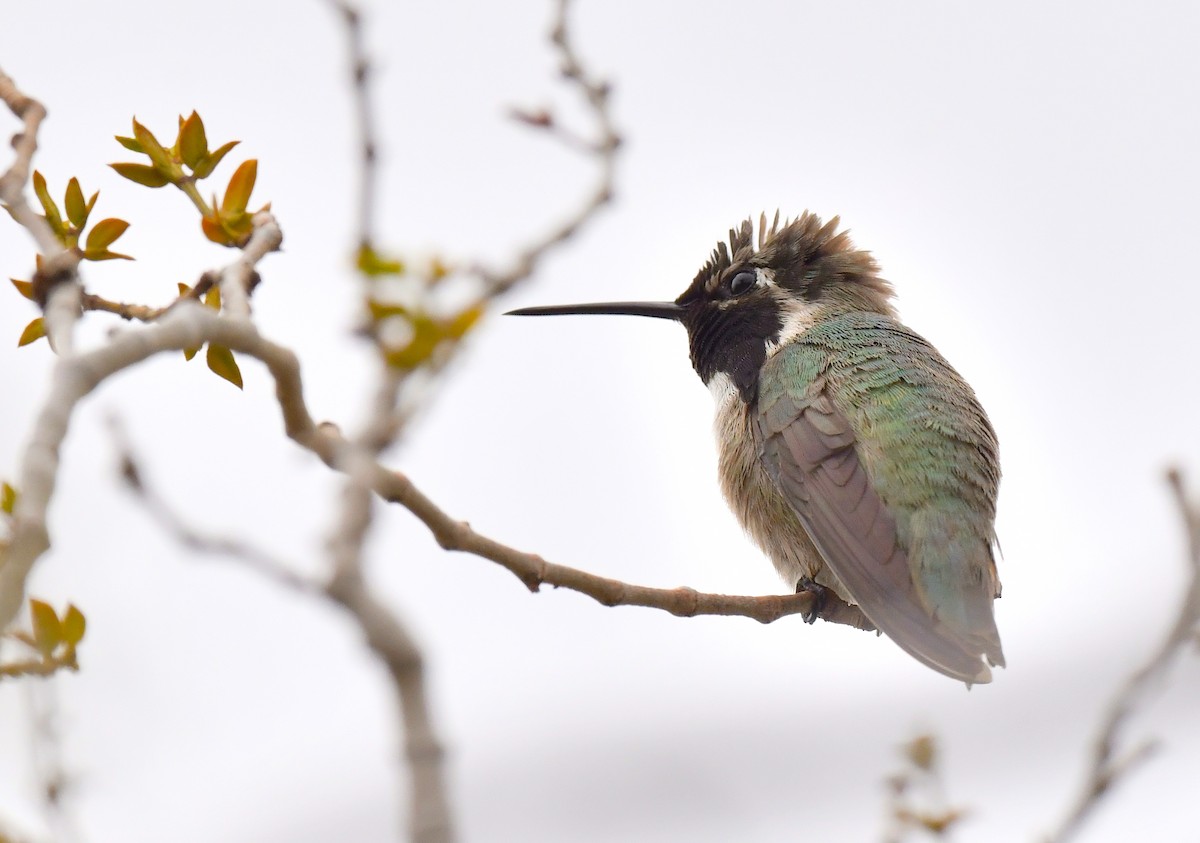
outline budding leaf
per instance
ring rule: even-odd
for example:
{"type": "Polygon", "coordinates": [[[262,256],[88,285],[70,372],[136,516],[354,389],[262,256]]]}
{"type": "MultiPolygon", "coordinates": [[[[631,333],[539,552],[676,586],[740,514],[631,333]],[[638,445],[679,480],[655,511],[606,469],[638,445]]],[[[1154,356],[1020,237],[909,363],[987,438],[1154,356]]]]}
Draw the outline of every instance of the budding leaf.
{"type": "Polygon", "coordinates": [[[228,152],[241,142],[237,141],[230,141],[203,157],[193,168],[193,175],[198,179],[202,179],[208,177],[228,152]]]}
{"type": "Polygon", "coordinates": [[[194,172],[197,166],[203,161],[207,154],[207,142],[205,130],[203,123],[197,112],[193,111],[189,117],[184,121],[180,130],[179,141],[179,149],[182,160],[194,172]]]}
{"type": "Polygon", "coordinates": [[[72,604],[68,604],[66,613],[62,620],[62,638],[69,646],[76,646],[82,639],[86,631],[86,619],[83,613],[72,604]]]}
{"type": "Polygon", "coordinates": [[[48,603],[34,599],[30,599],[30,607],[35,645],[44,657],[49,657],[63,640],[61,624],[54,610],[48,603]]]}
{"type": "Polygon", "coordinates": [[[460,339],[472,328],[483,314],[484,309],[480,304],[459,312],[445,327],[446,335],[455,340],[460,339]]]}
{"type": "Polygon", "coordinates": [[[51,197],[47,188],[46,180],[42,174],[35,170],[33,176],[33,183],[36,194],[44,210],[47,222],[57,235],[61,236],[65,234],[65,226],[63,225],[61,213],[51,197]]]}
{"type": "Polygon", "coordinates": [[[154,188],[162,187],[169,183],[168,177],[155,168],[147,165],[121,162],[110,165],[118,174],[125,178],[147,187],[154,188]]]}
{"type": "Polygon", "coordinates": [[[356,258],[356,265],[359,271],[369,277],[376,277],[384,275],[402,275],[405,271],[405,267],[402,261],[398,259],[384,257],[368,244],[364,244],[359,248],[356,258]]]}
{"type": "Polygon", "coordinates": [[[98,223],[93,227],[86,240],[86,250],[90,252],[94,251],[103,252],[127,230],[129,223],[123,220],[114,218],[108,218],[98,223]]]}
{"type": "Polygon", "coordinates": [[[86,223],[88,209],[84,199],[82,191],[77,178],[72,177],[68,183],[65,198],[65,208],[69,220],[77,229],[82,229],[86,223]]]}
{"type": "Polygon", "coordinates": [[[378,321],[398,316],[406,318],[410,316],[410,310],[403,305],[394,303],[382,302],[375,299],[368,299],[366,303],[370,315],[373,321],[378,321]]]}
{"type": "Polygon", "coordinates": [[[133,138],[122,136],[115,136],[116,140],[124,147],[134,152],[144,154],[145,150],[139,142],[133,138]]]}
{"type": "Polygon", "coordinates": [[[10,280],[20,294],[27,299],[32,300],[34,299],[32,282],[19,280],[11,277],[10,280]]]}
{"type": "Polygon", "coordinates": [[[160,170],[164,175],[169,174],[174,164],[168,152],[147,128],[134,119],[132,124],[135,138],[141,146],[143,151],[151,160],[154,164],[156,169],[160,170]]]}
{"type": "Polygon", "coordinates": [[[230,246],[235,245],[235,240],[224,230],[219,221],[211,217],[206,216],[201,219],[202,230],[206,238],[215,243],[226,246],[230,246]]]}
{"type": "Polygon", "coordinates": [[[37,317],[27,325],[20,336],[18,343],[18,348],[27,345],[45,336],[44,321],[42,317],[37,317]]]}
{"type": "Polygon", "coordinates": [[[221,216],[231,216],[244,213],[256,180],[257,162],[254,158],[242,163],[234,173],[226,190],[221,207],[221,216]]]}
{"type": "Polygon", "coordinates": [[[8,515],[12,515],[14,511],[17,497],[16,489],[12,485],[7,482],[3,482],[0,486],[0,510],[8,515]]]}
{"type": "Polygon", "coordinates": [[[206,360],[208,367],[216,374],[242,390],[243,382],[241,372],[231,351],[226,347],[214,344],[210,342],[207,347],[206,360]]]}

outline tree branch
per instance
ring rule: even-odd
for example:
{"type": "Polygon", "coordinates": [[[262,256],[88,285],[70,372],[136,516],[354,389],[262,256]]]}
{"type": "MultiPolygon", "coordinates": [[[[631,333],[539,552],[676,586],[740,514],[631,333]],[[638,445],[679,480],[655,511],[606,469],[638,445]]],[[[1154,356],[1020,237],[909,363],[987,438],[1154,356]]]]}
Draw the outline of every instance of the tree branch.
{"type": "Polygon", "coordinates": [[[1083,787],[1072,808],[1057,830],[1046,838],[1046,843],[1064,843],[1074,837],[1114,785],[1153,753],[1156,747],[1152,742],[1141,744],[1119,756],[1118,751],[1125,726],[1143,703],[1146,695],[1165,676],[1186,647],[1195,642],[1200,622],[1200,508],[1190,501],[1180,471],[1172,468],[1167,478],[1186,530],[1187,544],[1188,583],[1184,599],[1176,618],[1163,641],[1147,661],[1128,678],[1111,701],[1103,718],[1092,752],[1091,764],[1083,787]]]}

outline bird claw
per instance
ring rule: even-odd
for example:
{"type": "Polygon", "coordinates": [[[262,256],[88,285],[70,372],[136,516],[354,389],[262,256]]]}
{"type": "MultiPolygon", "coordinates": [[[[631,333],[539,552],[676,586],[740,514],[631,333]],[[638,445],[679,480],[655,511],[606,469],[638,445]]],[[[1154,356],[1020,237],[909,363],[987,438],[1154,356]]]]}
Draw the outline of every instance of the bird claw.
{"type": "Polygon", "coordinates": [[[809,611],[801,613],[801,617],[804,622],[811,625],[820,617],[828,600],[829,590],[811,578],[805,576],[797,584],[795,593],[807,593],[812,595],[814,599],[812,607],[809,611]]]}

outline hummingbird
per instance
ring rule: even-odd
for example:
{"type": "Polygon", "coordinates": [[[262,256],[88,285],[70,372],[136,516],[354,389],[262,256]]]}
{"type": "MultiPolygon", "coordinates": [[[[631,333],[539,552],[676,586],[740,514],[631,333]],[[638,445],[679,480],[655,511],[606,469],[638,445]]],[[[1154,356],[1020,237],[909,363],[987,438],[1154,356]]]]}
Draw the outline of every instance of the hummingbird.
{"type": "Polygon", "coordinates": [[[1005,664],[992,606],[1001,591],[995,560],[995,513],[1000,474],[997,435],[971,387],[927,340],[900,322],[892,302],[894,291],[870,253],[856,248],[836,216],[826,222],[807,211],[793,220],[759,218],[757,237],[751,218],[730,231],[675,302],[620,302],[531,307],[510,311],[514,315],[609,314],[643,316],[677,321],[687,328],[691,365],[715,398],[720,488],[737,519],[791,588],[814,595],[813,608],[803,620],[821,619],[881,632],[926,666],[970,685],[991,681],[991,667],[1005,664]]]}

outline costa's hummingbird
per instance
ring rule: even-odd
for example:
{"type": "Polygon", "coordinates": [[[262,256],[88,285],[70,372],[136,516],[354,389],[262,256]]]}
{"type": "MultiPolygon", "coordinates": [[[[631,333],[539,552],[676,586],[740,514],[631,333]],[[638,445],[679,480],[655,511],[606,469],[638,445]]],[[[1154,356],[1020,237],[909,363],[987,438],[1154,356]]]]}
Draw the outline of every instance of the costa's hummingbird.
{"type": "Polygon", "coordinates": [[[522,308],[515,315],[626,314],[675,320],[687,328],[692,365],[715,396],[720,485],[736,517],[791,587],[815,594],[814,609],[804,620],[823,619],[881,631],[925,665],[969,684],[990,682],[990,666],[1005,665],[992,607],[1001,590],[993,555],[995,506],[1000,476],[996,435],[972,389],[928,341],[900,323],[891,302],[894,292],[870,253],[856,249],[836,217],[827,223],[807,212],[791,222],[760,217],[757,240],[749,218],[720,243],[685,292],[675,302],[627,302],[522,308]]]}

